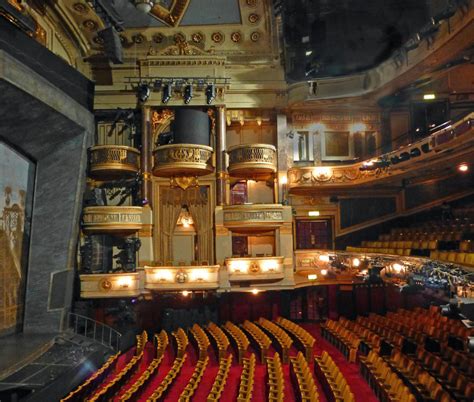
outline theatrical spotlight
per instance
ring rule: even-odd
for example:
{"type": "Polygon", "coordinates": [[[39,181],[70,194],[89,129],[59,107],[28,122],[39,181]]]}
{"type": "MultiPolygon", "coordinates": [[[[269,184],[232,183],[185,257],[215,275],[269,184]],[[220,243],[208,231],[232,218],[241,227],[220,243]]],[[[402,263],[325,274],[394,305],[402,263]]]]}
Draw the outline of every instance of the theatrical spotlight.
{"type": "Polygon", "coordinates": [[[163,86],[162,103],[168,103],[172,96],[172,85],[173,84],[169,83],[163,86]]]}
{"type": "Polygon", "coordinates": [[[213,83],[208,85],[205,92],[208,106],[209,105],[212,104],[216,96],[216,91],[215,84],[213,84],[213,83]]]}
{"type": "Polygon", "coordinates": [[[189,84],[185,86],[183,96],[184,102],[185,104],[189,104],[193,97],[193,89],[192,84],[189,84]]]}
{"type": "Polygon", "coordinates": [[[139,85],[137,91],[137,97],[139,101],[139,102],[144,103],[147,101],[150,96],[151,92],[150,87],[147,85],[149,84],[144,83],[139,85]]]}

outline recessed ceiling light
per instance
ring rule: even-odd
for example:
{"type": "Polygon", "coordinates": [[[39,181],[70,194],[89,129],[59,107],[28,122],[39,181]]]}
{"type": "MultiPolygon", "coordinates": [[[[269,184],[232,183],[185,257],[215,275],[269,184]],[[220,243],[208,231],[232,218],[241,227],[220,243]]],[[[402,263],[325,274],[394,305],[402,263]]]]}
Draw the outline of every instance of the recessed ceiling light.
{"type": "Polygon", "coordinates": [[[459,165],[458,168],[459,171],[464,173],[468,171],[469,169],[469,168],[468,164],[464,163],[463,163],[459,165]]]}

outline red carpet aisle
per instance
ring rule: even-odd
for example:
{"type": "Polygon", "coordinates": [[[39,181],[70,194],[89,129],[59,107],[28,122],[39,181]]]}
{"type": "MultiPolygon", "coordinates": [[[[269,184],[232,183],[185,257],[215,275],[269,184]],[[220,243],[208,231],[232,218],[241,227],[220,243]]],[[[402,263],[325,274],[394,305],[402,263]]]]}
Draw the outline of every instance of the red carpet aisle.
{"type": "MultiPolygon", "coordinates": [[[[316,339],[315,347],[314,350],[316,355],[320,355],[325,350],[329,353],[339,368],[346,379],[355,397],[356,401],[365,402],[377,402],[379,401],[363,378],[360,374],[358,364],[350,363],[347,361],[339,350],[321,337],[319,324],[301,324],[301,326],[310,332],[316,339]]],[[[322,389],[320,385],[318,389],[322,389]]]]}

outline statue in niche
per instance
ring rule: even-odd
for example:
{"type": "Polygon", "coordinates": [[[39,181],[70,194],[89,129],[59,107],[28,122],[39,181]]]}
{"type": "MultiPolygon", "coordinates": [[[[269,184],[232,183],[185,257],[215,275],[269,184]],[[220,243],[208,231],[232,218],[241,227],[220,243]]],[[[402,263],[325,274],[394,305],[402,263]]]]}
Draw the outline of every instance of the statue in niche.
{"type": "Polygon", "coordinates": [[[140,239],[136,238],[126,238],[121,245],[118,246],[119,252],[112,257],[117,259],[117,267],[116,271],[132,272],[136,272],[136,254],[141,247],[141,243],[140,239]]]}

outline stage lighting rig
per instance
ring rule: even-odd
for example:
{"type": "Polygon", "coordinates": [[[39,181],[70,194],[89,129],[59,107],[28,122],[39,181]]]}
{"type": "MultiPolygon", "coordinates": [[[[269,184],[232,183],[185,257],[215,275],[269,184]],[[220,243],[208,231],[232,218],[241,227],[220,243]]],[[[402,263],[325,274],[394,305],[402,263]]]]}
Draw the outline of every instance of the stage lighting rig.
{"type": "Polygon", "coordinates": [[[187,84],[184,88],[183,99],[185,104],[189,104],[191,101],[193,97],[193,88],[192,84],[187,84]]]}
{"type": "Polygon", "coordinates": [[[216,88],[214,83],[212,83],[208,85],[205,91],[206,95],[206,100],[208,105],[212,104],[216,96],[216,88]]]}
{"type": "Polygon", "coordinates": [[[137,93],[137,97],[140,103],[145,103],[148,99],[150,97],[151,91],[149,85],[145,83],[138,85],[137,93]]]}
{"type": "Polygon", "coordinates": [[[169,83],[163,86],[162,103],[167,104],[171,98],[172,96],[172,83],[169,83]]]}

